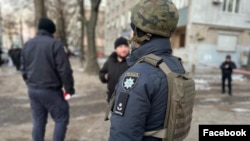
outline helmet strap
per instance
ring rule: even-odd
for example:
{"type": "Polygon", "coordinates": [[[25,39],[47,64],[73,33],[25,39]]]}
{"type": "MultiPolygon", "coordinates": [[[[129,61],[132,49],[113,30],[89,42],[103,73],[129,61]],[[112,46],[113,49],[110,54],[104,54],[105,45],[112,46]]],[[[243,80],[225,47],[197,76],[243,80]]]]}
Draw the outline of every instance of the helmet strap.
{"type": "Polygon", "coordinates": [[[148,40],[150,40],[150,39],[152,36],[152,34],[148,33],[142,36],[143,37],[138,37],[137,31],[135,26],[134,33],[134,37],[133,35],[132,40],[140,44],[141,44],[145,41],[148,40]]]}

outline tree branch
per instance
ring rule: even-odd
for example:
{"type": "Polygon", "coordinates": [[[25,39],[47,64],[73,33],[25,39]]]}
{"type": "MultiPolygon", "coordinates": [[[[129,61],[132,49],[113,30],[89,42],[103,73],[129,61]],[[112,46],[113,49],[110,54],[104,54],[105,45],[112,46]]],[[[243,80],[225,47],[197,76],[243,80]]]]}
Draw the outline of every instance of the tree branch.
{"type": "Polygon", "coordinates": [[[96,2],[94,6],[94,10],[97,11],[99,10],[99,5],[100,7],[101,0],[96,0],[96,2]]]}
{"type": "Polygon", "coordinates": [[[77,0],[79,5],[80,5],[80,9],[81,21],[82,19],[84,23],[87,23],[88,22],[86,18],[85,11],[85,4],[84,0],[77,0]]]}

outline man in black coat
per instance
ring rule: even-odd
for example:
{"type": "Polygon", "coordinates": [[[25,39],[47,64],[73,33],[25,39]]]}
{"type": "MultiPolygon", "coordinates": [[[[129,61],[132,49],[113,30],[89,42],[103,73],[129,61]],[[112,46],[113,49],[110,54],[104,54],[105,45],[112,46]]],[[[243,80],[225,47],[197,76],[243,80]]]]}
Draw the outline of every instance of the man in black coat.
{"type": "Polygon", "coordinates": [[[21,70],[20,69],[21,62],[20,61],[21,53],[22,49],[17,46],[15,46],[10,52],[10,56],[12,60],[14,65],[15,65],[17,71],[21,70]]]}
{"type": "Polygon", "coordinates": [[[232,83],[232,77],[233,69],[236,69],[236,67],[235,63],[231,60],[231,56],[229,55],[227,55],[226,58],[226,60],[222,63],[220,67],[222,72],[222,93],[225,93],[225,82],[227,79],[228,83],[228,94],[231,95],[232,95],[232,86],[231,81],[232,83]]]}
{"type": "Polygon", "coordinates": [[[53,38],[53,34],[56,30],[55,24],[49,19],[45,18],[40,18],[38,26],[38,31],[37,36],[27,42],[22,50],[21,59],[21,70],[25,81],[28,87],[28,90],[32,112],[33,122],[33,129],[32,133],[33,141],[44,141],[44,137],[48,115],[49,113],[55,122],[55,125],[53,141],[64,141],[65,135],[67,130],[67,126],[69,122],[69,105],[67,101],[75,92],[74,87],[74,83],[71,66],[68,58],[64,50],[63,44],[60,41],[53,38]],[[62,89],[64,86],[65,94],[62,89]]]}
{"type": "Polygon", "coordinates": [[[117,38],[114,44],[115,50],[108,58],[101,70],[100,69],[99,76],[100,80],[104,83],[108,83],[107,88],[108,88],[107,97],[107,102],[109,102],[112,94],[119,79],[119,78],[122,74],[124,72],[128,69],[128,64],[127,66],[126,58],[129,54],[129,47],[127,39],[124,38],[124,37],[121,37],[117,38]]]}
{"type": "Polygon", "coordinates": [[[3,52],[1,46],[0,48],[0,67],[4,62],[3,58],[2,60],[2,56],[3,52]]]}

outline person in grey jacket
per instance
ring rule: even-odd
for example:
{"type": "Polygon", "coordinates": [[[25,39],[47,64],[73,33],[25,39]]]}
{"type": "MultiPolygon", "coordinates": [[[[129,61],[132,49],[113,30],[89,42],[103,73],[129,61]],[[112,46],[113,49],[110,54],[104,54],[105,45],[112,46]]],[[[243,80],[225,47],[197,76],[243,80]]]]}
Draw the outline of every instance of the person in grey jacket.
{"type": "Polygon", "coordinates": [[[115,90],[115,100],[110,120],[111,124],[110,130],[109,141],[160,141],[163,139],[152,137],[144,136],[144,132],[163,129],[167,105],[168,86],[165,74],[158,68],[144,62],[138,64],[134,64],[142,57],[151,53],[163,58],[163,60],[173,72],[180,73],[184,73],[185,71],[180,61],[176,57],[172,56],[172,52],[170,38],[176,27],[178,19],[178,11],[173,3],[167,0],[155,0],[151,2],[150,0],[142,0],[132,9],[131,26],[134,32],[133,39],[133,50],[127,61],[129,66],[131,66],[120,78],[115,90]]]}
{"type": "Polygon", "coordinates": [[[22,50],[21,59],[21,69],[24,81],[25,81],[28,87],[28,90],[32,112],[33,122],[33,128],[32,133],[33,141],[44,141],[45,129],[47,121],[48,115],[49,113],[55,122],[55,125],[53,141],[64,141],[65,136],[67,128],[69,121],[69,105],[67,101],[75,92],[74,85],[74,81],[71,66],[68,58],[64,50],[63,44],[58,40],[53,38],[53,34],[56,30],[55,24],[49,19],[45,18],[41,18],[38,25],[38,31],[37,36],[27,42],[26,42],[22,50]],[[63,86],[65,92],[63,92],[63,86]]]}

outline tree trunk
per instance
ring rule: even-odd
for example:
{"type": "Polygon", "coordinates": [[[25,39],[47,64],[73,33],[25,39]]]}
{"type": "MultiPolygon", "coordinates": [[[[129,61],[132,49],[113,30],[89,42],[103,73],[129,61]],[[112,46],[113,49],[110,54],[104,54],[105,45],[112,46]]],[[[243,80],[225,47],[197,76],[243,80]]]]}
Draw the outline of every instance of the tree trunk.
{"type": "Polygon", "coordinates": [[[11,43],[12,45],[13,43],[13,39],[11,31],[8,32],[9,39],[11,43]]]}
{"type": "Polygon", "coordinates": [[[95,33],[96,25],[98,17],[99,7],[101,0],[91,0],[91,13],[89,22],[86,23],[87,32],[88,50],[88,55],[87,62],[85,70],[85,72],[89,74],[93,74],[95,75],[99,73],[99,69],[100,69],[99,65],[97,61],[96,45],[95,38],[95,33]]]}
{"type": "Polygon", "coordinates": [[[45,5],[45,0],[34,0],[35,15],[35,24],[37,27],[39,19],[43,17],[47,17],[45,5]]]}
{"type": "Polygon", "coordinates": [[[0,4],[0,51],[3,46],[3,32],[2,29],[3,31],[2,18],[2,11],[1,13],[2,9],[0,4]]]}
{"type": "Polygon", "coordinates": [[[20,32],[19,30],[20,33],[20,37],[21,44],[22,48],[24,44],[23,33],[23,24],[21,18],[19,22],[20,26],[20,32]]]}
{"type": "Polygon", "coordinates": [[[88,47],[88,54],[85,70],[85,72],[89,74],[93,74],[95,75],[99,73],[99,65],[97,61],[96,47],[95,38],[95,34],[93,30],[94,30],[95,26],[90,23],[89,23],[87,27],[87,33],[88,37],[87,35],[88,47]]]}
{"type": "Polygon", "coordinates": [[[84,7],[85,3],[84,5],[84,0],[78,0],[78,3],[80,7],[80,15],[81,25],[81,29],[80,44],[80,53],[81,51],[80,56],[80,60],[82,68],[83,67],[85,59],[84,46],[84,41],[85,25],[86,20],[85,17],[85,12],[84,7]]]}
{"type": "Polygon", "coordinates": [[[65,21],[63,9],[63,6],[61,0],[56,0],[57,8],[57,15],[58,13],[56,21],[57,27],[56,37],[60,39],[63,42],[64,46],[65,47],[67,52],[69,51],[68,47],[67,38],[66,32],[65,21]]]}

